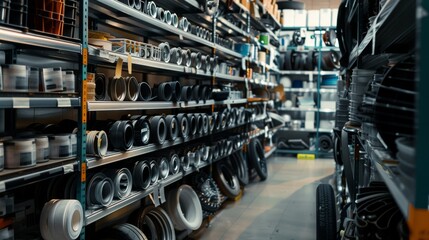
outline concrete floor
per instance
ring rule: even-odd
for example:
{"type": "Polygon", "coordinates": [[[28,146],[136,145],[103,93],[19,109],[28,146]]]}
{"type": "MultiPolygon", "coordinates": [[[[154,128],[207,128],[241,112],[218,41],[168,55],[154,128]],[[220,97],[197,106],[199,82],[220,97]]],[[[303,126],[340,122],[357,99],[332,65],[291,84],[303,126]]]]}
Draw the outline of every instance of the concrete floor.
{"type": "Polygon", "coordinates": [[[222,209],[214,217],[209,226],[192,238],[194,239],[229,240],[241,239],[246,240],[263,240],[267,239],[280,240],[315,240],[316,225],[315,204],[316,188],[319,183],[328,181],[333,173],[335,165],[333,159],[299,160],[295,158],[274,156],[269,159],[269,176],[265,182],[259,182],[258,177],[247,186],[241,199],[235,202],[227,201],[222,209]]]}

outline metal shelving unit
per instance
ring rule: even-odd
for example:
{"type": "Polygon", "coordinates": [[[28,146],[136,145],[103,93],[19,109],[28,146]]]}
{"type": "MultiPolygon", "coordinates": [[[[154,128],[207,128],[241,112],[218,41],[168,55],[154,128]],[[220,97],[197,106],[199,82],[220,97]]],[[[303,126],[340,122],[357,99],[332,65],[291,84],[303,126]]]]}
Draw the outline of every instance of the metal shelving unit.
{"type": "Polygon", "coordinates": [[[42,35],[29,32],[26,32],[12,28],[8,27],[0,26],[0,41],[9,43],[14,44],[19,44],[25,46],[37,47],[44,48],[51,50],[65,51],[68,52],[80,54],[82,50],[82,45],[79,43],[68,41],[42,35]]]}
{"type": "Polygon", "coordinates": [[[181,138],[177,138],[177,139],[173,141],[169,140],[165,141],[162,145],[154,144],[152,143],[145,146],[134,147],[130,150],[125,152],[109,151],[105,157],[98,159],[100,158],[89,157],[87,158],[88,162],[87,164],[87,168],[90,169],[121,161],[127,159],[143,155],[164,149],[186,143],[209,136],[215,134],[237,128],[245,125],[246,124],[242,124],[230,127],[229,127],[219,131],[208,134],[202,134],[191,136],[185,139],[181,138]]]}
{"type": "Polygon", "coordinates": [[[45,163],[39,163],[32,167],[17,169],[6,169],[0,172],[0,193],[12,190],[25,185],[36,182],[41,181],[58,176],[70,173],[75,171],[77,167],[76,158],[71,158],[63,160],[51,160],[45,163]]]}
{"type": "MultiPolygon", "coordinates": [[[[181,77],[199,81],[209,81],[214,85],[216,81],[230,82],[237,84],[245,85],[250,81],[244,77],[203,71],[199,69],[134,57],[88,46],[88,22],[94,20],[91,24],[98,25],[116,30],[122,33],[134,35],[146,42],[149,35],[151,40],[173,41],[172,45],[204,52],[230,64],[239,64],[243,56],[239,53],[176,28],[129,7],[121,2],[114,0],[79,0],[79,29],[80,43],[0,26],[0,40],[3,48],[8,50],[26,48],[25,54],[36,55],[51,50],[42,57],[57,59],[55,53],[61,56],[60,60],[69,60],[74,69],[80,68],[76,83],[79,93],[52,94],[48,96],[31,93],[25,95],[12,93],[12,97],[0,96],[0,109],[45,108],[75,108],[78,125],[77,157],[40,163],[33,167],[13,170],[7,169],[0,172],[0,193],[6,193],[24,186],[56,177],[66,175],[79,179],[76,189],[76,199],[80,201],[85,213],[84,225],[88,226],[118,210],[137,202],[145,197],[181,180],[187,175],[209,166],[224,158],[202,163],[194,169],[171,176],[163,180],[143,191],[133,191],[129,197],[121,200],[115,200],[110,206],[97,210],[86,210],[87,171],[95,172],[107,166],[118,166],[125,160],[199,140],[206,142],[214,141],[212,136],[218,137],[226,132],[247,126],[249,122],[229,127],[209,134],[192,136],[186,139],[179,138],[174,141],[166,141],[163,145],[153,144],[134,148],[126,152],[109,151],[105,158],[99,159],[86,155],[86,137],[87,123],[103,115],[96,112],[110,112],[156,110],[170,110],[175,113],[181,111],[195,111],[188,108],[204,108],[208,111],[213,111],[215,107],[220,108],[224,105],[247,105],[250,100],[246,98],[221,101],[210,100],[182,102],[133,102],[87,101],[88,88],[87,71],[97,72],[97,67],[111,69],[120,57],[123,61],[125,67],[131,59],[134,72],[141,74],[159,74],[165,76],[181,77]],[[70,56],[76,56],[75,60],[71,61],[70,56]]],[[[202,15],[204,10],[198,0],[168,0],[158,4],[162,6],[166,6],[180,15],[186,13],[202,15]]],[[[226,29],[216,30],[215,20],[211,20],[213,32],[231,32],[236,37],[250,37],[249,32],[239,29],[224,19],[217,19],[226,29]]],[[[274,33],[264,25],[252,19],[251,22],[275,38],[274,33]]],[[[273,130],[262,130],[250,137],[253,138],[277,131],[273,130]]],[[[259,64],[265,68],[277,73],[273,67],[263,63],[259,64]]],[[[79,239],[85,239],[87,229],[83,228],[79,239]]],[[[260,116],[255,121],[263,121],[267,116],[260,116]]],[[[272,83],[256,83],[268,86],[276,86],[272,83]]],[[[244,11],[247,21],[250,16],[249,11],[244,11]]],[[[235,8],[241,8],[239,4],[234,3],[235,8]]],[[[268,99],[258,99],[259,103],[268,99]]]]}
{"type": "Polygon", "coordinates": [[[179,180],[183,177],[183,173],[178,173],[178,174],[170,176],[154,185],[151,186],[145,190],[139,191],[133,191],[130,196],[124,199],[119,200],[115,200],[107,207],[96,210],[86,210],[85,214],[86,222],[86,226],[121,209],[129,205],[138,201],[151,194],[156,190],[167,186],[179,180]]]}
{"type": "Polygon", "coordinates": [[[7,109],[11,109],[34,108],[55,108],[80,107],[80,98],[76,97],[72,98],[64,97],[57,97],[59,98],[49,97],[45,98],[39,97],[34,97],[28,96],[30,97],[0,97],[0,108],[7,109]]]}

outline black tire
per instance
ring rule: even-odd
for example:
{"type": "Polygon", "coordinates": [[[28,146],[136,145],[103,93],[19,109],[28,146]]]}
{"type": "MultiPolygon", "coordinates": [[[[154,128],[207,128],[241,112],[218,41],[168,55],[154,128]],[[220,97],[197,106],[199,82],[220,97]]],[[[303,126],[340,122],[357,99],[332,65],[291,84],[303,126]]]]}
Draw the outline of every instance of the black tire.
{"type": "Polygon", "coordinates": [[[256,171],[262,182],[263,181],[267,179],[268,173],[267,163],[266,161],[264,149],[261,143],[258,139],[253,139],[250,143],[248,148],[249,158],[250,161],[252,166],[256,171]]]}
{"type": "Polygon", "coordinates": [[[336,235],[336,209],[334,192],[332,187],[328,184],[321,184],[317,187],[316,194],[316,213],[317,223],[316,221],[317,226],[316,227],[317,231],[316,235],[318,240],[335,240],[337,236],[336,235]]]}
{"type": "Polygon", "coordinates": [[[300,10],[304,9],[304,4],[305,3],[301,2],[286,0],[277,0],[278,8],[279,10],[284,9],[293,9],[300,10]]]}
{"type": "Polygon", "coordinates": [[[113,227],[109,230],[108,231],[103,239],[109,239],[128,240],[147,240],[147,238],[143,232],[137,227],[133,225],[128,223],[124,223],[124,224],[117,225],[113,227]]]}
{"type": "Polygon", "coordinates": [[[239,181],[237,177],[233,172],[231,169],[232,167],[225,161],[219,161],[216,165],[214,177],[219,188],[224,195],[230,198],[234,198],[238,196],[240,193],[240,186],[239,181]]]}
{"type": "Polygon", "coordinates": [[[313,63],[314,54],[313,50],[310,50],[307,54],[307,60],[306,58],[305,68],[306,70],[313,71],[315,67],[313,63]]]}
{"type": "Polygon", "coordinates": [[[243,153],[240,151],[231,156],[230,160],[233,168],[234,168],[236,174],[241,185],[244,186],[248,184],[249,182],[249,178],[247,161],[248,160],[244,159],[243,153]]]}
{"type": "Polygon", "coordinates": [[[319,146],[319,150],[323,152],[328,152],[332,149],[334,144],[332,139],[331,136],[326,135],[323,135],[319,136],[318,144],[319,146]]]}
{"type": "Polygon", "coordinates": [[[341,140],[338,136],[334,136],[334,143],[333,147],[334,155],[334,159],[337,165],[343,165],[343,162],[341,156],[341,140]]]}
{"type": "Polygon", "coordinates": [[[285,53],[284,64],[284,70],[292,70],[292,57],[294,53],[294,51],[292,50],[290,50],[285,53]]]}

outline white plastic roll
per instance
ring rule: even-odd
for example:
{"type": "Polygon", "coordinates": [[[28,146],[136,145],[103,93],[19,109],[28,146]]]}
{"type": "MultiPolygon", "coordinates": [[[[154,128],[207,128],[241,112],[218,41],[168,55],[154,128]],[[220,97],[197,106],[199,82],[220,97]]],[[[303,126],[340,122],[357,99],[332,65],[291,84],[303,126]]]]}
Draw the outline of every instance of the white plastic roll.
{"type": "Polygon", "coordinates": [[[50,156],[51,159],[61,159],[71,157],[72,153],[71,134],[63,134],[61,135],[57,135],[49,136],[50,156]]]}
{"type": "Polygon", "coordinates": [[[5,168],[17,168],[33,166],[36,164],[36,151],[35,138],[29,139],[19,139],[8,141],[4,143],[5,147],[5,168]]]}
{"type": "Polygon", "coordinates": [[[39,136],[35,138],[36,150],[36,159],[37,163],[47,162],[49,159],[49,140],[47,136],[39,136]]]}
{"type": "Polygon", "coordinates": [[[40,220],[40,231],[43,239],[48,240],[57,240],[61,239],[68,240],[77,239],[81,232],[83,224],[83,209],[79,201],[75,200],[64,200],[52,199],[44,205],[41,215],[40,220]]]}
{"type": "Polygon", "coordinates": [[[198,229],[201,225],[203,217],[202,208],[200,201],[197,194],[195,192],[189,185],[183,185],[176,189],[170,191],[168,196],[167,209],[175,228],[180,231],[189,229],[190,230],[194,230],[198,229]]]}
{"type": "Polygon", "coordinates": [[[1,172],[4,168],[4,146],[2,142],[0,142],[0,170],[1,172]]]}
{"type": "Polygon", "coordinates": [[[89,131],[91,132],[87,132],[86,153],[89,155],[91,155],[99,157],[103,157],[107,154],[108,144],[108,138],[106,132],[102,131],[89,131]]]}

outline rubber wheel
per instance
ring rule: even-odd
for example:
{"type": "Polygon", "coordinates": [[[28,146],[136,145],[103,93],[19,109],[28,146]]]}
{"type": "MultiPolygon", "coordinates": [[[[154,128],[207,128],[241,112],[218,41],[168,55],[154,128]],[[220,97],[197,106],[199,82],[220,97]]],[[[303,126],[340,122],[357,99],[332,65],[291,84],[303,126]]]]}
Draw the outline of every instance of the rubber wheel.
{"type": "Polygon", "coordinates": [[[244,157],[242,153],[243,152],[237,152],[230,157],[230,161],[233,168],[234,169],[240,183],[243,186],[247,185],[249,182],[249,178],[247,161],[244,157]]]}
{"type": "Polygon", "coordinates": [[[255,139],[250,142],[248,152],[250,161],[252,166],[256,171],[262,182],[263,181],[267,179],[268,173],[267,163],[266,161],[264,149],[261,143],[258,139],[255,139]]]}
{"type": "Polygon", "coordinates": [[[103,239],[109,239],[128,240],[147,240],[147,238],[143,232],[140,229],[133,225],[128,223],[124,223],[124,224],[117,225],[111,228],[108,232],[103,239]]]}
{"type": "Polygon", "coordinates": [[[333,148],[334,146],[333,152],[334,150],[334,159],[337,165],[343,165],[343,162],[341,156],[341,141],[339,137],[335,136],[334,139],[334,143],[333,148]]]}
{"type": "Polygon", "coordinates": [[[331,137],[327,135],[321,135],[319,138],[319,150],[323,152],[328,152],[333,148],[333,144],[334,145],[331,137]]]}
{"type": "Polygon", "coordinates": [[[300,10],[304,9],[304,3],[302,2],[286,0],[277,0],[278,8],[279,10],[284,9],[293,9],[300,10]]]}
{"type": "Polygon", "coordinates": [[[240,193],[240,186],[239,181],[237,177],[233,172],[231,169],[231,167],[227,162],[223,161],[219,161],[216,165],[214,177],[219,188],[224,195],[230,198],[233,198],[237,197],[240,193]]]}
{"type": "Polygon", "coordinates": [[[286,52],[284,62],[284,70],[292,70],[292,57],[294,53],[294,51],[292,50],[290,50],[286,52]]]}
{"type": "Polygon", "coordinates": [[[332,187],[328,184],[321,184],[317,187],[316,194],[316,216],[317,220],[316,224],[317,234],[317,240],[331,240],[336,239],[336,209],[334,192],[332,187]]]}
{"type": "Polygon", "coordinates": [[[315,67],[313,63],[314,53],[311,49],[307,54],[307,56],[305,64],[305,69],[311,71],[313,71],[315,67]]]}

